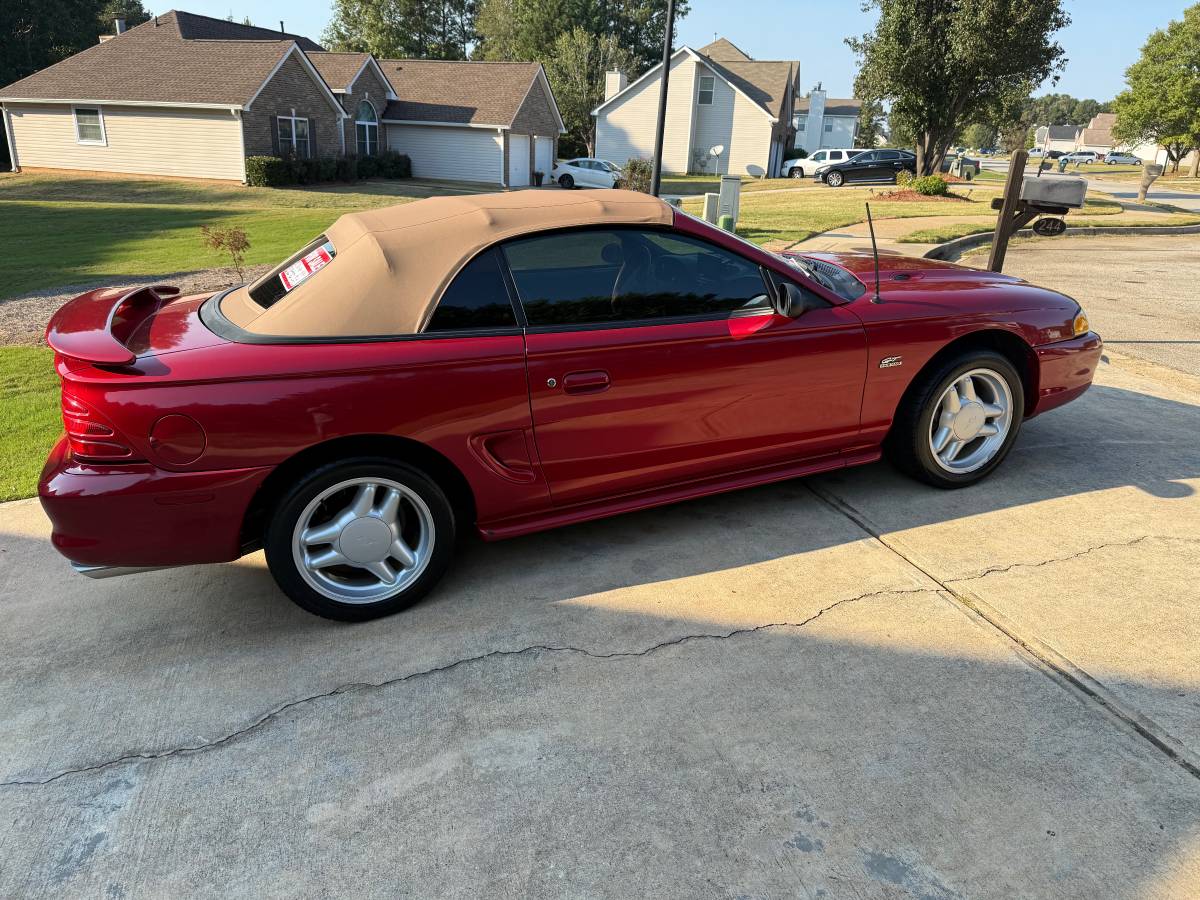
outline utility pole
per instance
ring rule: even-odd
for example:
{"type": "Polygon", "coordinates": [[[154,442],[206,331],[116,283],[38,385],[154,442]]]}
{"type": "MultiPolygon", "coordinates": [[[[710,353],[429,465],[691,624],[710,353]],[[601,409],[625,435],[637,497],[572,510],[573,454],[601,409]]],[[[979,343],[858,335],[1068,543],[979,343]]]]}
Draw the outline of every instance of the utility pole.
{"type": "Polygon", "coordinates": [[[652,162],[651,195],[658,196],[660,192],[661,171],[668,89],[670,63],[673,41],[673,27],[675,11],[675,0],[667,0],[667,19],[665,28],[662,70],[654,155],[652,162]]]}

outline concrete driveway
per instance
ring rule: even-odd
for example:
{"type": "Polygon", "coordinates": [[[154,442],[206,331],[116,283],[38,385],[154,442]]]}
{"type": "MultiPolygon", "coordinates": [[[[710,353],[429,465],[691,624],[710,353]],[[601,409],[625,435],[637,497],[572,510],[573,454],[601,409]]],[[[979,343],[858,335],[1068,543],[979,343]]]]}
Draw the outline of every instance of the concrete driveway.
{"type": "Polygon", "coordinates": [[[259,555],[234,564],[93,582],[71,575],[47,543],[47,526],[34,500],[0,506],[0,897],[392,897],[475,896],[1195,898],[1200,878],[1200,450],[1200,388],[1107,365],[1083,400],[1028,424],[1005,467],[978,488],[946,493],[909,482],[883,465],[719,497],[493,545],[469,544],[458,569],[422,606],[382,622],[346,627],[306,616],[275,591],[259,555]]]}

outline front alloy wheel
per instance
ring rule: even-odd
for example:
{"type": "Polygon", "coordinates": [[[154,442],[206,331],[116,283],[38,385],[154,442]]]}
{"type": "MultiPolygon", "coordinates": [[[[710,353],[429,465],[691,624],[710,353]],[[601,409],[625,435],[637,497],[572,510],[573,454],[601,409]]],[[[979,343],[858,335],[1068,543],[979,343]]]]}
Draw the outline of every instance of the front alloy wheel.
{"type": "Polygon", "coordinates": [[[268,564],[280,587],[301,607],[328,618],[357,622],[393,613],[416,601],[433,586],[448,566],[454,543],[454,516],[442,490],[421,471],[386,459],[361,458],[320,468],[299,482],[280,502],[268,528],[265,544],[268,564]]]}
{"type": "Polygon", "coordinates": [[[991,350],[973,350],[947,361],[912,385],[897,411],[886,445],[889,457],[898,468],[923,481],[944,488],[964,487],[982,479],[999,465],[1012,447],[1023,419],[1024,393],[1020,375],[1006,357],[991,350]]]}
{"type": "Polygon", "coordinates": [[[844,183],[844,177],[841,172],[834,171],[827,174],[824,179],[827,185],[836,188],[842,186],[844,183]]]}

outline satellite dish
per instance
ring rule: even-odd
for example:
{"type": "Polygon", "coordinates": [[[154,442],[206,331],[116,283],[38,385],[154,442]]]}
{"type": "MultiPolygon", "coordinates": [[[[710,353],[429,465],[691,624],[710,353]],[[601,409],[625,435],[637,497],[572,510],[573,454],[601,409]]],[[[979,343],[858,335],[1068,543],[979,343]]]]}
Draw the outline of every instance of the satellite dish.
{"type": "Polygon", "coordinates": [[[711,156],[718,157],[722,155],[725,150],[725,146],[718,144],[709,149],[709,153],[711,156]]]}

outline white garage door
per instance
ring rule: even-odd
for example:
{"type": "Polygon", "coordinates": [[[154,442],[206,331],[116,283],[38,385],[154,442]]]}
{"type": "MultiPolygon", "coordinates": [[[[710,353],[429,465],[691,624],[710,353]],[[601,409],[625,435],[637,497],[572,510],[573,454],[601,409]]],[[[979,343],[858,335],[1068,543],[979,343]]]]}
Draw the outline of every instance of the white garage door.
{"type": "Polygon", "coordinates": [[[456,180],[496,184],[501,181],[503,158],[500,132],[480,129],[442,126],[387,125],[388,148],[408,155],[412,163],[412,175],[417,178],[456,180]]]}
{"type": "Polygon", "coordinates": [[[529,144],[529,135],[509,134],[509,187],[516,187],[530,185],[529,144]]]}
{"type": "Polygon", "coordinates": [[[534,138],[535,144],[535,169],[544,173],[549,180],[553,166],[553,157],[554,139],[549,137],[537,136],[534,138]]]}

